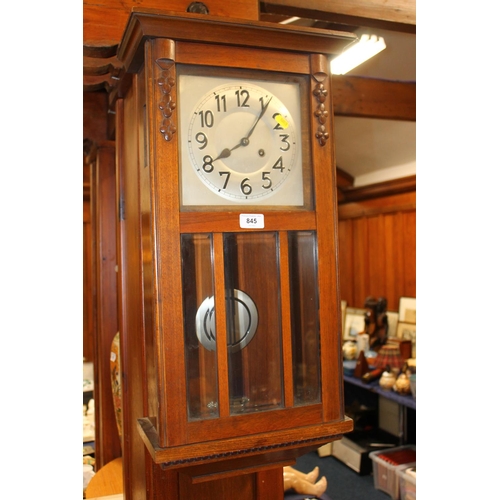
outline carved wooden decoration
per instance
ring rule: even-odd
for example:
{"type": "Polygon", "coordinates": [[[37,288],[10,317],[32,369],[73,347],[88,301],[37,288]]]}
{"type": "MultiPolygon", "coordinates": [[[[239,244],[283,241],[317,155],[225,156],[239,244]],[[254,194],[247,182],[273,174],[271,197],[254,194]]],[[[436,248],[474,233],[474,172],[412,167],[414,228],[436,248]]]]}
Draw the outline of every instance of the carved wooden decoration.
{"type": "Polygon", "coordinates": [[[171,70],[174,66],[173,61],[166,59],[160,59],[156,61],[156,63],[160,69],[160,73],[157,79],[157,84],[161,93],[161,97],[158,105],[163,119],[159,129],[161,134],[166,141],[171,141],[176,131],[176,127],[172,118],[172,114],[176,107],[176,103],[172,96],[172,89],[175,84],[175,79],[171,74],[171,70]]]}

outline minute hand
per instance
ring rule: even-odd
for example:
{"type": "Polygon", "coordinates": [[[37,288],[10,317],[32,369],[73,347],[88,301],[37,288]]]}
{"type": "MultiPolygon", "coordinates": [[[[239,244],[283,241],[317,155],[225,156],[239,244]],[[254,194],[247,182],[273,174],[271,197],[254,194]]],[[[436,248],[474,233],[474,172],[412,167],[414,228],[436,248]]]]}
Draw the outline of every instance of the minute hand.
{"type": "Polygon", "coordinates": [[[272,99],[272,97],[271,97],[264,106],[261,111],[255,122],[245,138],[243,138],[248,140],[251,135],[253,132],[256,126],[265,113],[272,99]]]}

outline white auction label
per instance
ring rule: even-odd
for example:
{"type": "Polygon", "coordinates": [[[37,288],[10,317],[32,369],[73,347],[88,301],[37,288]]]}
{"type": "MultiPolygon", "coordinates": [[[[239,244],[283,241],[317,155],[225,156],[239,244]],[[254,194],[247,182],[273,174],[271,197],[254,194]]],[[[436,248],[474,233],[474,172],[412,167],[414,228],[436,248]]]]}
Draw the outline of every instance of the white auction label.
{"type": "Polygon", "coordinates": [[[240,214],[240,228],[264,228],[264,214],[240,214]]]}

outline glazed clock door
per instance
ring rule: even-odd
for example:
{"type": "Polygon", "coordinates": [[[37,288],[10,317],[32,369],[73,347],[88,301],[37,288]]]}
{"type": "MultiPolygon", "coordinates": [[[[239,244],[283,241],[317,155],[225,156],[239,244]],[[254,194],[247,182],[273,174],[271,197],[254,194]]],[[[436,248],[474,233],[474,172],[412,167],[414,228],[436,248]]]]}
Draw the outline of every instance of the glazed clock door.
{"type": "Polygon", "coordinates": [[[211,262],[214,240],[219,240],[223,249],[224,283],[225,340],[221,350],[227,358],[227,380],[222,382],[227,389],[227,400],[230,415],[241,415],[320,403],[321,398],[320,389],[319,328],[317,316],[318,304],[315,253],[316,238],[313,231],[289,232],[260,232],[228,233],[221,235],[185,234],[182,239],[184,302],[185,357],[188,382],[188,414],[190,420],[217,418],[221,416],[218,392],[217,350],[213,268],[211,262]],[[284,369],[289,370],[293,365],[293,381],[285,395],[284,369]],[[291,360],[286,354],[286,349],[291,350],[291,360]]]}

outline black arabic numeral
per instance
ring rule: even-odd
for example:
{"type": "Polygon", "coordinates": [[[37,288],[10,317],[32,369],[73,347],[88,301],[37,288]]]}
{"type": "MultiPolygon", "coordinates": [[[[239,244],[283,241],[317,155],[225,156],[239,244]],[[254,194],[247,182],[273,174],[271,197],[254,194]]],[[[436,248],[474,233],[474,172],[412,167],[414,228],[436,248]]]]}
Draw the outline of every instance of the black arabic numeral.
{"type": "Polygon", "coordinates": [[[223,112],[226,112],[226,96],[224,95],[221,96],[217,95],[215,97],[217,104],[217,111],[220,112],[221,112],[221,107],[223,112]]]}
{"type": "Polygon", "coordinates": [[[235,91],[235,95],[237,96],[237,103],[238,107],[248,107],[250,106],[246,103],[249,99],[249,93],[247,90],[243,89],[244,90],[239,90],[235,91]]]}
{"type": "Polygon", "coordinates": [[[222,189],[226,189],[230,176],[230,172],[221,172],[220,170],[219,174],[222,178],[223,175],[226,175],[226,178],[223,185],[222,189]]]}
{"type": "Polygon", "coordinates": [[[285,134],[280,134],[281,140],[286,146],[284,148],[283,146],[279,148],[283,151],[287,151],[289,150],[291,146],[287,139],[289,138],[289,135],[285,134]]]}
{"type": "Polygon", "coordinates": [[[249,181],[249,178],[246,178],[241,182],[240,187],[242,193],[247,196],[251,194],[252,190],[252,188],[250,184],[246,181],[249,181]]]}
{"type": "MultiPolygon", "coordinates": [[[[278,121],[277,123],[274,127],[273,130],[283,130],[282,126],[281,126],[278,121]]],[[[277,113],[273,114],[273,118],[276,122],[276,117],[281,115],[279,114],[281,113],[277,113]]]]}
{"type": "Polygon", "coordinates": [[[271,172],[262,172],[262,181],[266,182],[268,183],[262,184],[262,188],[266,189],[270,189],[272,186],[272,181],[270,177],[271,172]]]}
{"type": "Polygon", "coordinates": [[[203,157],[203,170],[207,173],[211,173],[214,169],[214,167],[212,163],[213,161],[212,157],[209,155],[207,155],[203,157]]]}
{"type": "Polygon", "coordinates": [[[206,110],[208,111],[201,111],[199,114],[201,122],[201,126],[202,128],[206,127],[210,128],[213,126],[214,122],[214,118],[213,114],[211,110],[206,110]]]}
{"type": "Polygon", "coordinates": [[[273,166],[272,168],[275,169],[280,170],[281,174],[284,171],[283,160],[281,156],[279,158],[273,166]]]}
{"type": "Polygon", "coordinates": [[[196,134],[195,139],[198,144],[200,144],[199,148],[200,150],[204,149],[207,145],[208,144],[208,140],[206,136],[203,132],[200,132],[196,134]]]}

